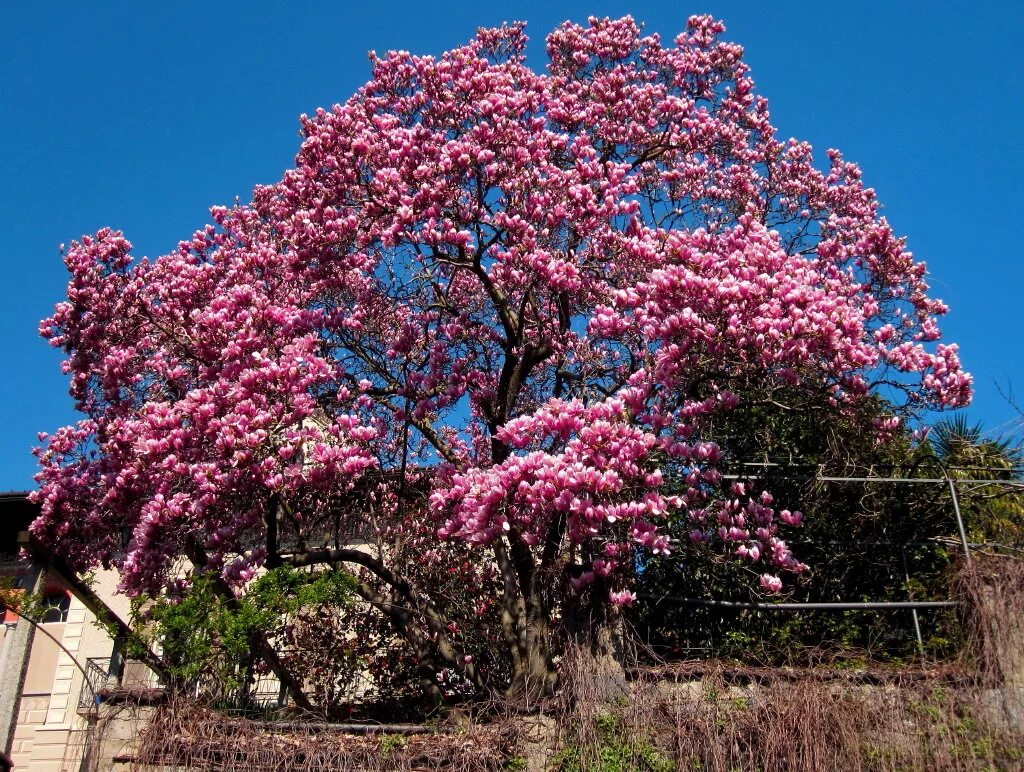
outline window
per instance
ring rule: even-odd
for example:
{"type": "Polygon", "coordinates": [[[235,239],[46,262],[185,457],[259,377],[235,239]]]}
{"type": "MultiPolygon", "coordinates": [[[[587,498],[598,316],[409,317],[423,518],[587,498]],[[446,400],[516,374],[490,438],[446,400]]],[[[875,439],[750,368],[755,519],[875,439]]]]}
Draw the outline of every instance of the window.
{"type": "Polygon", "coordinates": [[[67,621],[70,602],[70,595],[67,593],[47,594],[43,601],[43,612],[39,621],[45,624],[64,623],[67,621]]]}

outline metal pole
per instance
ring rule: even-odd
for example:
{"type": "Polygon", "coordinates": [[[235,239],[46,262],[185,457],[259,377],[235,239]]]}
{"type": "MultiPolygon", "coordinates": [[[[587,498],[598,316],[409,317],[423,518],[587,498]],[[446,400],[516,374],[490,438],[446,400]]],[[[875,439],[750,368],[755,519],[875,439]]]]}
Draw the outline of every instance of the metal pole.
{"type": "Polygon", "coordinates": [[[840,602],[810,602],[806,603],[792,602],[777,603],[757,602],[741,602],[639,594],[639,598],[659,602],[666,602],[676,605],[695,605],[727,608],[774,611],[819,610],[827,611],[858,610],[918,609],[947,608],[958,606],[956,601],[916,601],[840,602]]]}
{"type": "MultiPolygon", "coordinates": [[[[1009,467],[975,466],[964,466],[960,465],[946,466],[945,470],[966,471],[976,471],[1010,473],[1020,472],[1024,471],[1024,464],[1014,464],[1009,467]]],[[[773,468],[798,468],[815,469],[820,468],[821,464],[788,462],[784,463],[772,462],[743,462],[739,465],[750,467],[773,468]]],[[[899,464],[872,464],[872,468],[895,469],[904,468],[899,464]]]]}
{"type": "Polygon", "coordinates": [[[965,527],[959,504],[955,485],[953,480],[947,473],[946,478],[950,491],[962,546],[967,563],[971,561],[971,555],[965,527]]]}
{"type": "MultiPolygon", "coordinates": [[[[923,639],[919,622],[918,612],[915,606],[911,611],[912,618],[919,654],[924,655],[923,639]]],[[[905,546],[900,546],[901,558],[906,582],[909,589],[910,578],[905,546]]]]}
{"type": "MultiPolygon", "coordinates": [[[[738,474],[731,473],[722,475],[722,479],[733,480],[769,480],[776,479],[781,480],[817,482],[860,483],[899,483],[940,484],[948,481],[949,477],[935,478],[879,477],[845,477],[841,476],[803,475],[738,474]]],[[[1018,480],[985,480],[970,478],[966,478],[957,481],[969,484],[995,484],[1007,486],[1013,488],[1024,488],[1024,481],[1018,480]]]]}

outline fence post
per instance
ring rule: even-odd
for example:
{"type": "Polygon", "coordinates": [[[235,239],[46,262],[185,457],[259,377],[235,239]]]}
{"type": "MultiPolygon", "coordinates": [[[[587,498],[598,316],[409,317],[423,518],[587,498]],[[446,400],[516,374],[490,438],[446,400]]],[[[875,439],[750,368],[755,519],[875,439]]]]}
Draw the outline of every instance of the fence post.
{"type": "Polygon", "coordinates": [[[953,504],[963,551],[967,562],[971,562],[971,555],[965,527],[960,508],[954,480],[949,476],[948,472],[943,472],[949,487],[953,504]]]}
{"type": "MultiPolygon", "coordinates": [[[[917,608],[915,607],[910,609],[917,643],[918,653],[922,655],[924,654],[923,640],[917,608]]],[[[910,578],[905,545],[900,545],[900,551],[906,584],[909,592],[910,578]]]]}

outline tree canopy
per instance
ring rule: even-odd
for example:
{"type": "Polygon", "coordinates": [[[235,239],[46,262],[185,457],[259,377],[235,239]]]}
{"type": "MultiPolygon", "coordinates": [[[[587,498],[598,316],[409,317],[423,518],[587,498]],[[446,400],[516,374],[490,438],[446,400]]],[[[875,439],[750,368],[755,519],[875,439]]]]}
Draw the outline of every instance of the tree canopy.
{"type": "Polygon", "coordinates": [[[721,470],[731,447],[712,441],[715,425],[741,406],[786,406],[784,395],[798,395],[799,410],[824,417],[855,412],[882,394],[886,404],[870,428],[880,442],[922,411],[965,405],[972,391],[954,345],[938,343],[943,303],[929,295],[924,271],[886,221],[857,167],[830,149],[825,170],[816,168],[809,144],[778,138],[737,45],[721,41],[722,23],[699,16],[668,46],[627,18],[564,24],[547,37],[547,72],[527,66],[523,24],[480,31],[470,43],[436,58],[396,52],[372,59],[372,79],[343,104],[301,118],[304,141],[281,182],[255,189],[251,204],[212,208],[212,223],[160,258],[135,260],[122,233],[104,229],[67,249],[68,297],[42,325],[42,335],[67,353],[65,366],[82,420],[53,434],[42,447],[35,537],[83,570],[99,563],[116,565],[126,592],[157,592],[186,585],[181,558],[238,589],[263,566],[329,564],[362,570],[359,591],[425,656],[477,687],[547,677],[553,631],[579,615],[592,620],[631,603],[636,559],[686,547],[667,538],[664,525],[685,523],[692,542],[717,543],[759,568],[763,590],[778,590],[784,573],[805,569],[784,538],[802,515],[775,506],[771,492],[723,486],[721,470]],[[465,647],[449,617],[453,612],[494,618],[493,646],[511,665],[488,672],[465,647]],[[454,598],[427,579],[441,566],[463,578],[454,598]]]}

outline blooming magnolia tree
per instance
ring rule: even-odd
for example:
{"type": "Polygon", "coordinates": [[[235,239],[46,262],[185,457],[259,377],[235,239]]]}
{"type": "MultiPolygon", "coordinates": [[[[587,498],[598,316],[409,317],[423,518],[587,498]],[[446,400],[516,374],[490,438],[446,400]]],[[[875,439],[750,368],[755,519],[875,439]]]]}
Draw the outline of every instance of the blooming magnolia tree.
{"type": "Polygon", "coordinates": [[[856,167],[831,150],[825,172],[815,167],[808,144],[778,138],[736,45],[718,40],[723,24],[696,16],[669,47],[627,18],[563,25],[548,36],[546,74],[526,66],[522,24],[480,31],[471,43],[434,59],[398,52],[372,58],[373,78],[344,104],[301,118],[304,138],[293,168],[276,184],[255,189],[251,205],[212,209],[213,223],[161,258],[135,260],[123,235],[107,229],[68,248],[69,296],[42,325],[42,335],[69,354],[65,366],[83,421],[54,433],[40,450],[40,515],[33,536],[80,568],[113,563],[128,593],[160,591],[180,585],[182,557],[238,591],[262,565],[347,565],[363,572],[362,594],[438,664],[482,689],[504,688],[460,646],[429,584],[411,579],[443,555],[477,555],[473,593],[495,592],[473,612],[495,615],[512,687],[550,683],[552,630],[576,620],[606,621],[616,606],[629,605],[636,558],[678,550],[664,526],[684,524],[693,541],[718,541],[758,568],[764,590],[780,590],[782,573],[803,570],[782,536],[801,516],[775,507],[770,493],[721,486],[729,449],[709,441],[715,420],[745,400],[772,401],[781,391],[799,392],[833,412],[846,411],[882,388],[893,412],[875,422],[880,438],[920,410],[963,406],[972,392],[953,345],[934,344],[945,305],[926,294],[925,271],[893,233],[856,167]],[[353,544],[371,532],[384,537],[373,550],[353,544]],[[335,542],[321,547],[328,522],[335,542]]]}

